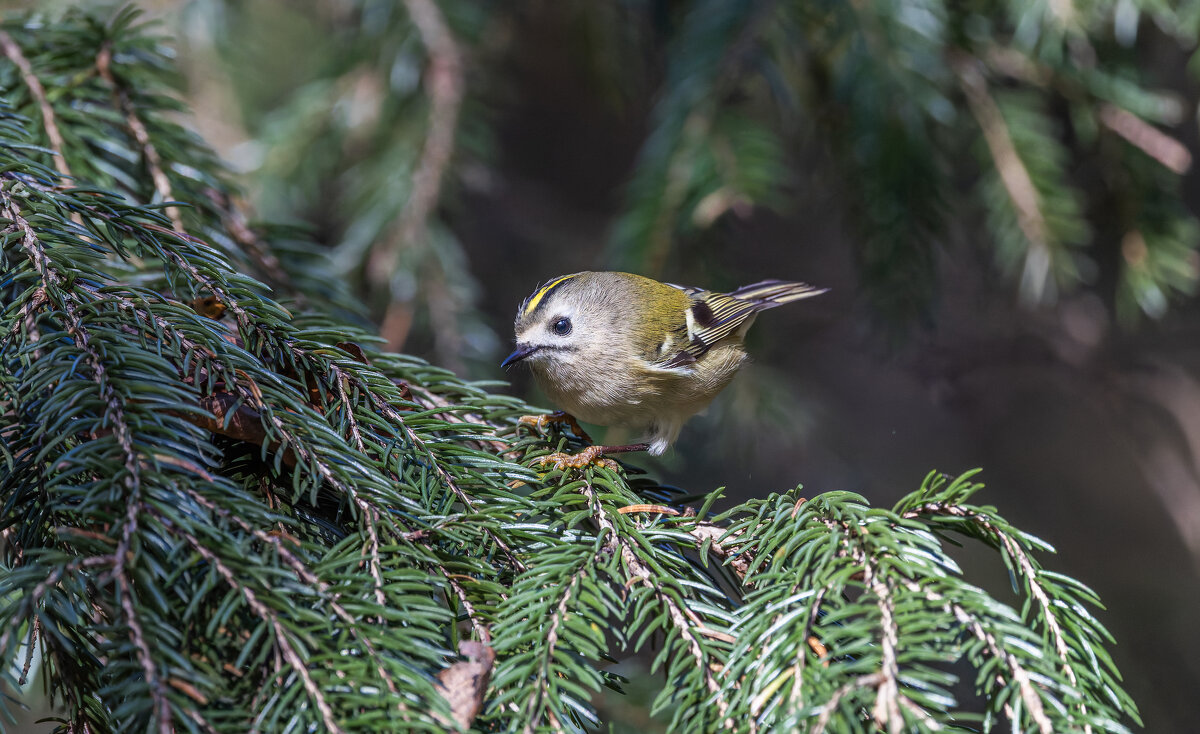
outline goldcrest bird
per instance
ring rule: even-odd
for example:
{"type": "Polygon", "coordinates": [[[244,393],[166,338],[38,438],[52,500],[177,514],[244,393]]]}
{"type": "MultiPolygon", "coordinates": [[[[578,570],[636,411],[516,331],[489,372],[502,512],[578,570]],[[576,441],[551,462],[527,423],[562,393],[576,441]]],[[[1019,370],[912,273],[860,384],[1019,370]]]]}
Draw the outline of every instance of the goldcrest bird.
{"type": "Polygon", "coordinates": [[[588,462],[603,454],[643,450],[660,456],[676,438],[686,421],[704,408],[724,389],[748,358],[742,340],[760,311],[826,292],[803,283],[767,280],[725,294],[662,283],[639,275],[619,272],[583,272],[556,277],[537,289],[520,305],[515,321],[516,348],[500,365],[506,369],[521,361],[528,364],[541,389],[560,409],[584,421],[605,426],[623,426],[647,430],[648,443],[616,447],[591,447],[588,462]]]}

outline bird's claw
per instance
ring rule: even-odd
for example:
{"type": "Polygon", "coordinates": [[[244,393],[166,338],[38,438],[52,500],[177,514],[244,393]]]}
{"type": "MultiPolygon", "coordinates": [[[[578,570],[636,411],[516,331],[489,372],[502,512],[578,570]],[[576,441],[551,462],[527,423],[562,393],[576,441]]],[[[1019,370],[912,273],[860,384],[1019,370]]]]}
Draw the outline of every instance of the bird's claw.
{"type": "Polygon", "coordinates": [[[619,469],[617,462],[604,456],[604,451],[606,447],[593,445],[585,448],[575,454],[560,452],[537,458],[538,465],[554,464],[554,468],[564,472],[570,469],[579,469],[591,465],[602,466],[615,471],[619,469]]]}
{"type": "Polygon", "coordinates": [[[519,417],[518,424],[530,427],[536,431],[542,430],[549,426],[552,422],[549,415],[545,414],[527,415],[519,417]]]}
{"type": "Polygon", "coordinates": [[[528,426],[537,431],[541,431],[552,425],[567,426],[574,434],[587,443],[592,443],[592,439],[573,416],[563,411],[557,411],[547,414],[521,416],[518,420],[518,424],[528,426]]]}

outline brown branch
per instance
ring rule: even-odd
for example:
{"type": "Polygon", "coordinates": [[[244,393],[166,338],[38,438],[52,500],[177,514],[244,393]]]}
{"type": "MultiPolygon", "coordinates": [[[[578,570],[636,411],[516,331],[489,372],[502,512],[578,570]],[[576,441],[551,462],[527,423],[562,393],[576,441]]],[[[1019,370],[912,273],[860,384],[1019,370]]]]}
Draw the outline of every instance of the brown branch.
{"type": "Polygon", "coordinates": [[[1099,107],[1097,115],[1101,123],[1152,158],[1176,174],[1183,175],[1191,168],[1192,156],[1184,144],[1164,133],[1130,112],[1107,102],[1099,107]]]}
{"type": "MultiPolygon", "coordinates": [[[[261,446],[265,446],[269,452],[275,453],[282,445],[280,441],[269,442],[260,412],[246,404],[245,396],[229,392],[219,392],[197,399],[197,405],[211,416],[191,411],[179,411],[172,414],[196,426],[214,433],[261,446]]],[[[289,467],[296,467],[297,458],[293,449],[289,448],[282,453],[282,462],[289,467]]]]}
{"type": "Polygon", "coordinates": [[[822,706],[812,734],[822,734],[840,703],[841,699],[857,688],[881,685],[883,678],[882,674],[876,673],[858,676],[839,687],[827,702],[822,706]]]}
{"type": "Polygon", "coordinates": [[[429,88],[431,107],[426,140],[417,169],[413,177],[412,193],[401,221],[401,231],[405,241],[411,242],[424,234],[429,215],[438,198],[443,178],[453,150],[457,121],[464,92],[463,63],[461,52],[442,14],[434,0],[404,0],[404,4],[429,54],[426,82],[429,88]]]}
{"type": "MultiPolygon", "coordinates": [[[[423,239],[427,230],[429,217],[439,198],[443,180],[453,151],[458,118],[464,93],[464,78],[462,53],[440,10],[434,0],[404,0],[404,5],[429,55],[425,80],[430,100],[430,109],[425,142],[413,176],[409,199],[399,218],[397,236],[380,240],[374,247],[368,261],[367,276],[374,288],[382,290],[388,286],[401,249],[423,239]]],[[[408,330],[401,325],[408,317],[406,304],[393,303],[389,308],[381,329],[381,333],[400,335],[408,330]]]]}
{"type": "Polygon", "coordinates": [[[19,69],[22,80],[29,89],[32,97],[37,104],[41,113],[43,127],[46,133],[51,150],[55,152],[60,162],[59,168],[64,178],[72,178],[72,174],[64,154],[65,141],[57,124],[56,117],[45,90],[28,59],[24,55],[19,46],[7,32],[0,30],[0,49],[19,69]]]}
{"type": "MultiPolygon", "coordinates": [[[[164,171],[161,157],[151,140],[146,125],[138,115],[125,87],[118,83],[111,71],[112,51],[110,43],[105,42],[98,53],[95,64],[99,76],[111,86],[114,99],[119,110],[125,115],[126,125],[140,148],[157,194],[163,202],[173,201],[174,197],[169,179],[164,171]]],[[[185,231],[178,207],[168,206],[165,211],[176,231],[181,233],[185,231]]]]}
{"type": "Polygon", "coordinates": [[[864,579],[864,584],[876,598],[876,604],[880,614],[881,644],[880,680],[877,685],[877,693],[872,715],[877,726],[886,726],[889,734],[900,734],[905,726],[899,707],[901,696],[899,692],[899,668],[897,659],[898,631],[895,623],[891,587],[879,577],[864,551],[862,555],[864,579]]]}
{"type": "Polygon", "coordinates": [[[490,644],[492,639],[490,631],[484,623],[478,619],[478,615],[468,597],[462,586],[455,581],[451,574],[440,568],[442,574],[455,593],[467,614],[473,628],[482,642],[490,644]]]}
{"type": "Polygon", "coordinates": [[[29,641],[27,645],[26,655],[18,681],[19,685],[24,686],[28,682],[28,678],[37,644],[41,625],[40,616],[34,616],[31,626],[29,641]]]}
{"type": "MultiPolygon", "coordinates": [[[[739,578],[744,580],[753,556],[749,552],[743,551],[735,554],[721,544],[718,539],[726,535],[727,529],[711,523],[700,521],[687,531],[695,540],[697,549],[702,549],[707,542],[709,549],[719,557],[726,559],[737,574],[739,578]]],[[[736,535],[728,539],[734,539],[736,535]]]]}
{"type": "Polygon", "coordinates": [[[1018,226],[1030,245],[1030,251],[1026,258],[1025,272],[1022,279],[1022,290],[1035,289],[1030,295],[1036,299],[1044,288],[1050,265],[1050,239],[1048,227],[1042,212],[1040,198],[1032,179],[1013,142],[1001,110],[989,92],[986,79],[974,60],[964,54],[955,54],[950,57],[950,65],[957,75],[970,109],[979,124],[1000,179],[1014,207],[1018,226]]]}

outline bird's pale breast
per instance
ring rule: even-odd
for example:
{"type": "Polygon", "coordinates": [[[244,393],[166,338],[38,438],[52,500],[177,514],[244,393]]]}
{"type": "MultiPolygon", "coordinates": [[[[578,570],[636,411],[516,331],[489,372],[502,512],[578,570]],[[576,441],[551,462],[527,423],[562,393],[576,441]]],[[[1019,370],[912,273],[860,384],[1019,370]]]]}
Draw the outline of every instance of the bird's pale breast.
{"type": "Polygon", "coordinates": [[[599,360],[545,363],[534,366],[533,372],[540,386],[554,404],[583,421],[608,426],[643,427],[660,421],[681,422],[707,407],[714,397],[726,387],[747,358],[741,344],[731,340],[710,350],[697,362],[684,368],[668,370],[657,368],[641,360],[634,360],[620,364],[605,363],[599,360]]]}

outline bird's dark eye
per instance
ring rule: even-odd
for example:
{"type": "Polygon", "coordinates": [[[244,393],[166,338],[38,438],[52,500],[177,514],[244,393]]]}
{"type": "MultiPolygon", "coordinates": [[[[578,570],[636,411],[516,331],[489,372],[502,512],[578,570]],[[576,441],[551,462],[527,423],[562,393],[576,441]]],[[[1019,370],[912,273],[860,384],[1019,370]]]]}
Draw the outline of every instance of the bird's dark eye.
{"type": "Polygon", "coordinates": [[[571,333],[572,329],[571,319],[563,317],[556,320],[551,326],[551,330],[556,334],[560,336],[565,336],[571,333]]]}

